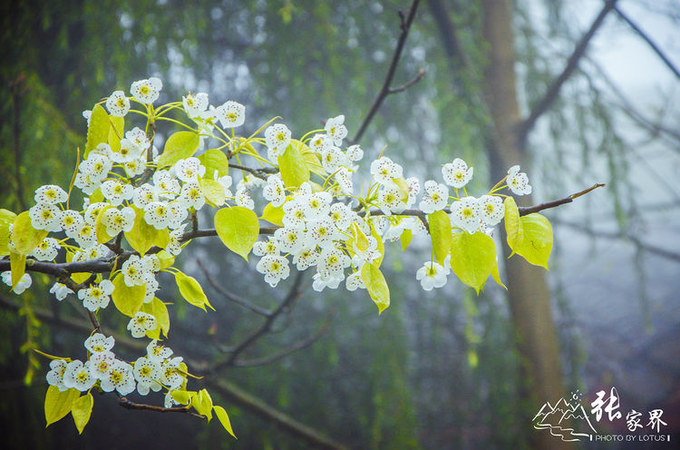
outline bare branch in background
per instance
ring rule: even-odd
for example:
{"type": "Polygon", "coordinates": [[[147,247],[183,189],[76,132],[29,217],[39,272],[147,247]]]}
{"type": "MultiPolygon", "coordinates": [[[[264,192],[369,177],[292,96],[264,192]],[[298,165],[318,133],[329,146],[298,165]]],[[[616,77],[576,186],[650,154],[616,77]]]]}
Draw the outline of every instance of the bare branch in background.
{"type": "Polygon", "coordinates": [[[215,364],[206,370],[206,374],[214,374],[219,370],[225,367],[236,365],[236,360],[241,353],[251,346],[270,331],[274,322],[279,315],[290,308],[292,304],[301,294],[300,286],[303,278],[303,272],[298,272],[286,296],[276,309],[271,312],[266,318],[265,322],[259,328],[246,338],[232,350],[230,356],[225,360],[215,364]]]}
{"type": "Polygon", "coordinates": [[[674,74],[680,80],[680,71],[670,60],[655,42],[639,27],[618,7],[614,5],[614,10],[620,18],[624,20],[652,49],[660,58],[664,63],[674,74]]]}
{"type": "Polygon", "coordinates": [[[556,225],[565,226],[593,237],[595,237],[616,240],[627,240],[638,246],[645,251],[650,253],[676,262],[680,262],[680,253],[674,252],[665,248],[658,247],[641,241],[640,238],[631,232],[615,232],[604,231],[598,230],[594,230],[582,224],[557,219],[553,219],[553,221],[556,225]]]}
{"type": "Polygon", "coordinates": [[[414,79],[402,86],[394,89],[391,86],[401,55],[418,7],[419,0],[414,0],[406,19],[401,11],[399,11],[401,33],[398,40],[386,77],[381,88],[366,117],[360,126],[354,138],[349,141],[353,144],[357,144],[360,140],[380,107],[387,96],[394,93],[401,92],[419,81],[424,76],[424,69],[420,69],[419,73],[414,79]]]}
{"type": "Polygon", "coordinates": [[[251,367],[265,365],[274,362],[287,356],[290,354],[306,348],[310,346],[320,339],[329,329],[332,320],[336,313],[334,309],[329,315],[322,326],[312,335],[307,338],[296,343],[272,355],[260,358],[247,360],[237,360],[234,364],[235,367],[251,367]]]}
{"type": "Polygon", "coordinates": [[[200,260],[195,261],[203,273],[206,280],[212,288],[226,299],[235,303],[249,310],[265,317],[268,317],[273,313],[259,306],[249,302],[235,295],[216,283],[204,267],[200,260]]]}
{"type": "Polygon", "coordinates": [[[528,117],[519,125],[518,136],[518,142],[521,148],[525,145],[528,134],[534,126],[539,117],[548,110],[552,103],[556,100],[563,85],[576,69],[588,46],[593,37],[603,22],[608,13],[614,9],[617,0],[607,0],[604,6],[591,25],[589,29],[580,40],[568,60],[566,65],[558,77],[553,81],[540,101],[534,105],[528,117]]]}

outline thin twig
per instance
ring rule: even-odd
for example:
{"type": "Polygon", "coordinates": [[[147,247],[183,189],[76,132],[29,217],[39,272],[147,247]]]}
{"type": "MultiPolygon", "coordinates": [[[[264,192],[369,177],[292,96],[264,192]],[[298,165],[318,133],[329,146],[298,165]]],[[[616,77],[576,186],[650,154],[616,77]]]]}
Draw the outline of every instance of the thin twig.
{"type": "Polygon", "coordinates": [[[197,263],[209,285],[226,299],[235,303],[249,310],[265,317],[268,317],[273,313],[261,307],[244,300],[220,286],[216,283],[204,267],[200,260],[196,260],[197,263]]]}
{"type": "Polygon", "coordinates": [[[350,142],[356,145],[360,140],[386,97],[392,93],[399,92],[416,83],[422,78],[421,71],[424,76],[424,69],[420,70],[418,76],[408,83],[406,83],[404,89],[397,88],[392,92],[391,86],[401,55],[418,7],[419,0],[414,0],[412,4],[407,18],[405,20],[403,13],[399,11],[401,33],[398,40],[388,71],[382,86],[366,117],[360,126],[355,137],[350,142]]]}
{"type": "Polygon", "coordinates": [[[292,353],[306,348],[310,346],[320,339],[330,328],[332,320],[336,313],[336,310],[333,310],[324,323],[315,333],[307,338],[296,343],[274,354],[265,357],[247,360],[236,360],[233,365],[236,367],[252,367],[265,365],[279,360],[292,353]]]}
{"type": "Polygon", "coordinates": [[[678,78],[680,78],[680,72],[655,42],[639,27],[619,8],[615,5],[614,10],[620,18],[621,18],[643,39],[662,60],[665,64],[674,74],[678,78]]]}
{"type": "Polygon", "coordinates": [[[173,407],[167,408],[153,405],[136,403],[131,401],[125,397],[121,397],[119,400],[119,405],[127,409],[134,410],[143,410],[156,412],[161,413],[181,413],[186,414],[202,419],[206,420],[206,417],[200,414],[194,412],[190,410],[189,406],[173,407]]]}
{"type": "Polygon", "coordinates": [[[229,163],[229,167],[235,169],[242,170],[251,173],[257,177],[262,179],[266,179],[268,174],[273,174],[279,172],[279,169],[276,167],[254,168],[249,167],[231,163],[229,163]]]}
{"type": "Polygon", "coordinates": [[[228,366],[233,366],[238,356],[262,337],[269,332],[274,322],[279,315],[290,307],[294,300],[300,296],[300,287],[303,277],[303,272],[298,272],[292,285],[288,293],[284,299],[274,311],[268,316],[263,324],[255,331],[234,348],[229,357],[225,360],[214,365],[206,370],[206,374],[214,374],[219,370],[228,366]]]}
{"type": "Polygon", "coordinates": [[[589,29],[580,40],[568,60],[566,65],[558,77],[553,81],[540,101],[534,105],[529,116],[520,124],[518,132],[518,141],[521,148],[525,144],[528,134],[531,130],[540,116],[545,113],[558,96],[560,90],[563,85],[577,67],[580,60],[584,55],[591,40],[609,12],[615,8],[616,0],[607,0],[604,6],[591,25],[589,29]]]}

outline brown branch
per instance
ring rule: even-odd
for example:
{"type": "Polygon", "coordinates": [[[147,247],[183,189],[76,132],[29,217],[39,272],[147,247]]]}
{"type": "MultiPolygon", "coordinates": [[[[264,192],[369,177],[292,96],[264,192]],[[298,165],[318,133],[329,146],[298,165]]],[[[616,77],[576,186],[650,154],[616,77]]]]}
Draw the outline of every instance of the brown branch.
{"type": "MultiPolygon", "coordinates": [[[[382,86],[369,111],[366,117],[360,126],[355,137],[350,142],[356,145],[360,140],[383,102],[388,95],[392,94],[390,86],[391,86],[401,55],[418,7],[419,0],[414,0],[412,4],[406,20],[403,14],[400,10],[399,15],[401,22],[401,32],[386,76],[382,86]]],[[[422,78],[420,74],[423,70],[421,70],[415,79],[403,86],[410,87],[422,78]]],[[[398,90],[395,92],[402,92],[398,90]]]]}
{"type": "Polygon", "coordinates": [[[209,274],[199,259],[196,260],[196,261],[209,285],[226,299],[235,303],[249,310],[265,317],[268,317],[273,313],[265,309],[240,298],[217,284],[209,274]]]}
{"type": "Polygon", "coordinates": [[[276,167],[254,168],[244,166],[236,164],[229,163],[229,167],[235,169],[242,170],[251,173],[257,177],[262,179],[266,179],[268,174],[273,174],[279,172],[279,169],[276,167]]]}
{"type": "Polygon", "coordinates": [[[574,194],[572,194],[567,197],[558,200],[552,201],[529,207],[523,207],[519,208],[520,216],[522,216],[548,209],[556,207],[567,203],[571,203],[575,199],[584,195],[600,187],[605,187],[606,185],[601,183],[597,183],[591,187],[574,194]]]}
{"type": "Polygon", "coordinates": [[[426,72],[425,68],[420,68],[417,74],[413,79],[402,85],[398,87],[389,89],[388,94],[394,94],[402,92],[406,90],[415,84],[422,80],[426,72]]]}
{"type": "Polygon", "coordinates": [[[558,96],[561,88],[577,67],[580,60],[584,55],[591,40],[609,12],[615,8],[616,0],[607,0],[604,6],[591,25],[589,29],[580,40],[568,60],[566,65],[560,75],[555,79],[539,102],[534,105],[529,116],[520,124],[518,132],[518,142],[521,148],[525,145],[528,134],[531,130],[540,116],[545,113],[558,96]]]}
{"type": "MultiPolygon", "coordinates": [[[[44,273],[55,277],[68,283],[72,273],[92,273],[92,274],[109,272],[116,264],[120,264],[137,252],[125,252],[113,260],[95,260],[71,263],[55,263],[35,261],[31,259],[27,260],[26,271],[44,273]]],[[[556,200],[529,207],[520,207],[519,212],[521,216],[570,203],[575,199],[605,185],[598,183],[591,187],[561,199],[556,200]]],[[[218,236],[215,229],[194,230],[185,234],[182,239],[183,242],[194,238],[218,236]]],[[[406,209],[396,216],[415,216],[420,218],[427,227],[427,216],[423,211],[415,209],[406,209]]],[[[386,214],[381,210],[370,210],[369,212],[361,211],[357,214],[363,218],[367,213],[373,216],[381,216],[386,214]]],[[[259,233],[263,235],[271,235],[280,227],[262,227],[259,233]]],[[[0,272],[11,269],[10,261],[3,258],[0,262],[0,272]]],[[[161,249],[156,247],[151,249],[146,253],[155,253],[161,249]]],[[[75,286],[79,288],[86,286],[88,281],[81,285],[73,284],[68,287],[75,286]]],[[[450,209],[444,208],[443,212],[450,213],[450,209]]]]}
{"type": "Polygon", "coordinates": [[[307,338],[296,343],[272,355],[260,358],[247,360],[236,360],[233,365],[236,367],[251,367],[265,365],[281,359],[290,354],[306,348],[310,346],[318,340],[329,330],[332,320],[336,313],[336,310],[333,310],[324,323],[315,333],[307,338]]]}
{"type": "Polygon", "coordinates": [[[125,397],[121,397],[119,400],[119,405],[127,409],[134,410],[143,410],[156,412],[161,413],[182,413],[186,414],[202,419],[206,419],[206,417],[202,415],[195,412],[191,411],[189,406],[173,407],[167,408],[159,406],[153,405],[136,403],[131,401],[125,397]]]}
{"type": "Polygon", "coordinates": [[[292,285],[287,295],[277,308],[270,313],[266,318],[265,322],[254,332],[246,338],[232,350],[230,356],[225,360],[214,365],[206,370],[206,374],[214,374],[219,370],[228,366],[233,366],[238,356],[249,347],[271,330],[272,325],[278,316],[290,307],[294,300],[300,296],[300,287],[303,277],[303,272],[298,272],[292,285]]]}
{"type": "Polygon", "coordinates": [[[680,78],[680,72],[670,60],[652,39],[628,17],[621,9],[614,5],[614,10],[620,18],[624,20],[652,49],[662,60],[665,64],[674,74],[676,78],[680,78]]]}

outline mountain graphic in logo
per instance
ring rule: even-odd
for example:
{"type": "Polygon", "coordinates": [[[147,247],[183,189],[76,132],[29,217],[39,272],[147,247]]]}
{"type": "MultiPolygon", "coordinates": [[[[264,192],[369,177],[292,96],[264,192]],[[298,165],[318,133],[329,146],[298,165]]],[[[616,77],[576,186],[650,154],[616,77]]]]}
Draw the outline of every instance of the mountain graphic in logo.
{"type": "Polygon", "coordinates": [[[532,420],[535,429],[548,429],[553,436],[560,437],[562,441],[571,442],[578,441],[584,437],[589,438],[593,433],[597,433],[590,421],[587,413],[579,401],[580,397],[579,393],[573,393],[571,403],[561,397],[554,406],[546,402],[532,420]]]}

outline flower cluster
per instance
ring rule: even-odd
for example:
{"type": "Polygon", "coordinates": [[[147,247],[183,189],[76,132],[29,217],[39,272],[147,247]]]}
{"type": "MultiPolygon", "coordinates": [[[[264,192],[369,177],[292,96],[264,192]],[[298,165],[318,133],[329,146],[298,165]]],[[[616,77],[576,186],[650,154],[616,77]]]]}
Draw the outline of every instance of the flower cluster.
{"type": "Polygon", "coordinates": [[[84,363],[79,360],[54,359],[50,364],[50,371],[45,375],[49,385],[57,387],[61,391],[75,389],[81,392],[90,391],[96,384],[105,392],[115,391],[123,397],[136,390],[140,395],[146,395],[151,391],[157,392],[163,389],[167,390],[165,406],[170,407],[176,403],[172,397],[171,392],[181,387],[186,382],[185,371],[181,366],[183,359],[179,357],[171,357],[173,353],[171,349],[160,344],[156,340],[152,340],[147,347],[146,355],[139,358],[132,364],[117,358],[112,349],[115,343],[113,336],[107,337],[100,333],[95,333],[86,339],[84,345],[88,352],[88,358],[84,363]]]}
{"type": "MultiPolygon", "coordinates": [[[[35,203],[21,219],[7,225],[8,251],[40,262],[101,263],[92,273],[72,273],[70,279],[59,278],[50,291],[59,300],[74,294],[93,317],[112,304],[129,319],[127,329],[134,338],[153,338],[145,355],[130,363],[117,359],[112,351],[113,338],[96,333],[84,342],[89,354],[87,361],[54,359],[46,378],[51,386],[85,392],[97,385],[106,392],[116,391],[122,396],[136,390],[142,395],[166,389],[165,407],[177,404],[171,393],[186,386],[182,359],[157,342],[162,330],[167,335],[168,308],[156,296],[160,286],[156,276],[162,271],[174,274],[182,297],[196,307],[210,306],[197,281],[172,267],[175,258],[198,232],[199,212],[207,205],[216,208],[215,231],[228,248],[245,257],[251,252],[260,258],[255,268],[272,288],[290,276],[292,263],[298,271],[313,269],[313,288],[318,291],[343,285],[350,291],[365,289],[380,308],[389,305],[389,292],[379,268],[385,255],[385,243],[400,240],[405,250],[413,236],[431,233],[434,254],[415,274],[425,291],[444,286],[452,269],[456,273],[454,250],[440,248],[462,235],[489,235],[505,216],[508,196],[499,192],[506,188],[518,196],[532,193],[527,175],[514,165],[505,179],[479,198],[466,194],[474,169],[458,158],[442,166],[443,182],[407,177],[402,166],[383,154],[370,163],[370,181],[354,182],[365,153],[358,144],[343,146],[348,133],[343,114],[327,119],[323,128],[310,131],[297,140],[286,124],[269,122],[248,138],[239,136],[237,129],[245,124],[245,107],[233,100],[214,106],[206,93],[188,93],[179,101],[156,106],[164,84],[156,77],[133,82],[128,96],[122,91],[114,91],[107,99],[82,115],[88,120],[88,142],[69,190],[49,184],[35,190],[35,203]],[[181,125],[181,130],[168,135],[162,152],[154,146],[155,130],[162,124],[181,125]],[[260,218],[277,226],[271,234],[258,240],[260,218]],[[83,207],[75,210],[73,193],[79,191],[83,194],[83,207]],[[179,109],[187,115],[183,124],[174,117],[179,109]],[[432,219],[437,221],[437,237],[427,225],[432,219]],[[218,224],[218,217],[229,217],[231,221],[218,224]]],[[[8,270],[1,277],[18,295],[31,285],[31,277],[23,272],[17,281],[8,270]]],[[[22,259],[12,259],[12,270],[22,259]]]]}

